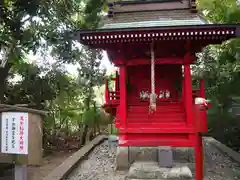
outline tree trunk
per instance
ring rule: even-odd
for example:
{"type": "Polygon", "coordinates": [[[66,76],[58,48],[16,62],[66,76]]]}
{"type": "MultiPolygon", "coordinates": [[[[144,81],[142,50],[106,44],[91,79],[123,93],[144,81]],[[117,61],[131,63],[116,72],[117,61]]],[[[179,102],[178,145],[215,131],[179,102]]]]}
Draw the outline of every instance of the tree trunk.
{"type": "Polygon", "coordinates": [[[0,103],[4,103],[4,95],[6,87],[6,80],[9,74],[9,70],[10,70],[12,65],[9,63],[8,62],[4,68],[0,68],[0,103]]]}
{"type": "Polygon", "coordinates": [[[81,132],[82,126],[82,120],[83,114],[80,115],[80,120],[78,120],[78,131],[81,132]]]}
{"type": "Polygon", "coordinates": [[[65,120],[66,124],[66,133],[65,131],[67,137],[68,135],[69,137],[69,123],[68,119],[65,120]]]}
{"type": "Polygon", "coordinates": [[[113,133],[113,125],[112,122],[110,126],[111,130],[110,129],[111,136],[113,133]]]}
{"type": "Polygon", "coordinates": [[[84,126],[84,127],[81,139],[81,144],[84,145],[85,145],[86,141],[87,134],[88,132],[88,128],[89,128],[87,124],[84,126]]]}
{"type": "Polygon", "coordinates": [[[92,141],[95,137],[95,135],[93,131],[92,130],[89,134],[89,140],[92,141]]]}
{"type": "Polygon", "coordinates": [[[96,134],[96,127],[98,123],[97,118],[96,120],[97,116],[96,118],[96,111],[97,113],[96,108],[96,102],[94,102],[94,121],[93,130],[92,137],[93,135],[92,139],[95,138],[96,134]]]}
{"type": "MultiPolygon", "coordinates": [[[[89,127],[88,124],[85,124],[84,127],[81,139],[81,144],[84,145],[85,145],[86,141],[86,139],[89,127]]],[[[91,99],[90,94],[86,99],[86,103],[85,101],[86,105],[86,111],[89,111],[90,109],[90,97],[91,99]]]]}
{"type": "Polygon", "coordinates": [[[100,128],[100,124],[98,122],[96,129],[97,127],[97,133],[100,134],[101,132],[100,128]]]}

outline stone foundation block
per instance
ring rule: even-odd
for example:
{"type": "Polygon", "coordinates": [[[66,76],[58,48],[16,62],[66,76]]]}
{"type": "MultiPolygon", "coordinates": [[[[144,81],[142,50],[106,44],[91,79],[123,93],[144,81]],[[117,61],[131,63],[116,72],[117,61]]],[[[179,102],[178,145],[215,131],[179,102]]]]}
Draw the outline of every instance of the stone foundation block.
{"type": "Polygon", "coordinates": [[[116,157],[116,170],[124,170],[129,168],[130,167],[129,156],[129,151],[128,147],[119,147],[117,148],[116,157]]]}
{"type": "Polygon", "coordinates": [[[157,162],[157,158],[158,156],[157,151],[157,147],[138,147],[138,149],[135,149],[136,153],[135,151],[136,157],[133,162],[138,161],[153,161],[157,162]]]}
{"type": "Polygon", "coordinates": [[[170,180],[185,180],[192,179],[192,174],[190,169],[186,166],[178,166],[170,168],[163,168],[159,167],[157,162],[134,162],[131,166],[129,170],[129,175],[128,173],[127,179],[142,179],[170,180]]]}
{"type": "Polygon", "coordinates": [[[173,165],[173,155],[172,148],[168,146],[161,146],[163,147],[158,147],[158,162],[160,167],[172,167],[173,165]]]}
{"type": "Polygon", "coordinates": [[[116,170],[123,170],[128,169],[133,162],[138,161],[153,161],[157,162],[157,148],[155,147],[119,147],[117,148],[116,161],[116,170]]]}
{"type": "Polygon", "coordinates": [[[175,162],[182,163],[191,163],[195,162],[194,159],[194,152],[193,148],[185,147],[174,147],[172,148],[173,154],[173,158],[175,162]]]}

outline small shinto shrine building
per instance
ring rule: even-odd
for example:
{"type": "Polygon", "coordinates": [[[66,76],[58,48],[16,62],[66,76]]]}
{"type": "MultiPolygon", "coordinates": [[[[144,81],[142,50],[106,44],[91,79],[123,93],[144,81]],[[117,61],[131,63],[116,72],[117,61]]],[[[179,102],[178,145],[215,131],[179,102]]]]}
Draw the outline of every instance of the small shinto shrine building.
{"type": "Polygon", "coordinates": [[[196,168],[196,180],[203,180],[203,164],[202,141],[201,133],[208,131],[206,114],[207,106],[202,103],[196,105],[196,99],[200,99],[204,100],[205,94],[204,81],[200,79],[200,84],[199,89],[192,89],[192,78],[190,65],[196,63],[196,53],[201,52],[202,48],[210,44],[219,44],[226,40],[240,35],[239,27],[233,25],[213,24],[207,21],[198,13],[194,0],[141,0],[137,1],[127,1],[109,2],[109,9],[108,16],[101,27],[95,30],[82,30],[78,32],[77,38],[83,44],[93,48],[106,50],[109,58],[114,65],[119,68],[114,79],[115,83],[115,91],[110,91],[108,87],[108,81],[106,81],[105,102],[104,109],[116,117],[115,124],[119,131],[119,146],[151,146],[193,147],[195,151],[196,168]]]}

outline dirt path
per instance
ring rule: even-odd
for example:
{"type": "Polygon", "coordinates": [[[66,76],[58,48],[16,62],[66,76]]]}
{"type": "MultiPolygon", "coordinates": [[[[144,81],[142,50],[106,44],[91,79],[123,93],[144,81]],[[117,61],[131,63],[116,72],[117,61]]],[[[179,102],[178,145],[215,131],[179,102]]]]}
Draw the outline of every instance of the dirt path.
{"type": "Polygon", "coordinates": [[[46,176],[53,170],[58,166],[65,160],[74,152],[54,152],[54,153],[49,156],[48,156],[44,158],[44,162],[42,166],[35,167],[31,166],[28,169],[28,174],[29,180],[40,180],[46,176]]]}
{"type": "MultiPolygon", "coordinates": [[[[44,160],[43,164],[40,166],[29,166],[28,169],[28,180],[40,180],[46,176],[53,170],[58,166],[71,155],[75,152],[73,151],[71,152],[55,152],[50,155],[45,157],[44,160]]],[[[12,180],[13,170],[10,170],[5,173],[4,177],[0,177],[0,180],[12,180]]]]}

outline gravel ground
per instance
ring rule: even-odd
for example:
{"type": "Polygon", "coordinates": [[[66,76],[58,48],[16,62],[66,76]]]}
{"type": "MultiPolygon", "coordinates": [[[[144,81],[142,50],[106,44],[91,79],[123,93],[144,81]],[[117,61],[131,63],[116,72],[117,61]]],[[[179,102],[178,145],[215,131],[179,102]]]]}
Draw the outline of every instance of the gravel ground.
{"type": "Polygon", "coordinates": [[[126,172],[116,172],[114,171],[115,167],[115,158],[116,154],[113,152],[116,152],[117,145],[114,146],[113,149],[112,153],[109,153],[109,150],[108,141],[105,141],[105,142],[95,148],[91,153],[88,158],[87,158],[71,173],[67,179],[68,180],[124,180],[125,178],[126,172]]]}
{"type": "Polygon", "coordinates": [[[209,180],[240,180],[240,164],[237,163],[232,161],[231,159],[216,148],[211,145],[210,144],[205,142],[205,156],[207,164],[206,167],[207,168],[206,175],[207,177],[204,179],[209,180]]]}
{"type": "MultiPolygon", "coordinates": [[[[94,149],[90,155],[72,172],[66,180],[124,180],[128,172],[114,172],[115,166],[115,162],[114,162],[116,154],[115,154],[117,146],[118,145],[114,145],[112,153],[109,152],[108,141],[106,141],[94,149]]],[[[240,165],[234,162],[228,157],[220,152],[220,151],[211,145],[204,141],[205,161],[205,176],[204,180],[240,180],[240,165]]],[[[195,170],[193,164],[191,168],[194,175],[195,170]]],[[[191,151],[189,153],[193,154],[191,151]]]]}

